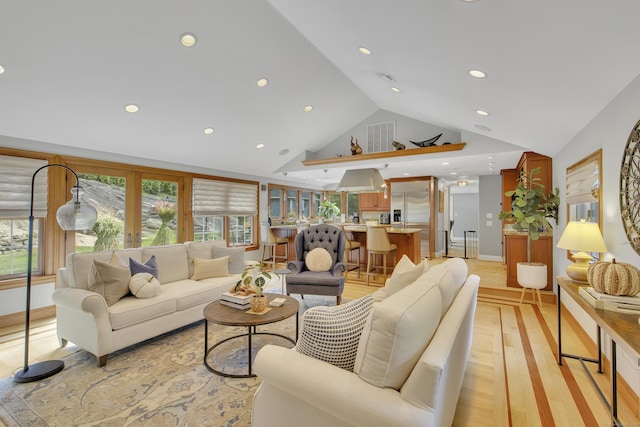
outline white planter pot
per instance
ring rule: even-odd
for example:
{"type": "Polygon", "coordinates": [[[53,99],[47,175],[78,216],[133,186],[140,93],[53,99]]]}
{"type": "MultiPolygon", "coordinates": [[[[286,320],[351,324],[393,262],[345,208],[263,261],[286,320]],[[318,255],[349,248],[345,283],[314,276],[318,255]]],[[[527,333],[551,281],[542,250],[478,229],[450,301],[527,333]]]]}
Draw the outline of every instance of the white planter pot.
{"type": "Polygon", "coordinates": [[[517,280],[519,285],[525,288],[542,289],[547,286],[547,266],[542,263],[535,263],[519,262],[517,265],[517,280]]]}

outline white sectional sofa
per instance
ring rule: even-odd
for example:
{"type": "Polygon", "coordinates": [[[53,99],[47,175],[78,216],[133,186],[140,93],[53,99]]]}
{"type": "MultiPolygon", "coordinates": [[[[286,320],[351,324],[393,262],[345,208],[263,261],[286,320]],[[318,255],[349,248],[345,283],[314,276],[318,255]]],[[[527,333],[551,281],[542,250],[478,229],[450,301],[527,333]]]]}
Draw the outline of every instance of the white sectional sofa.
{"type": "Polygon", "coordinates": [[[188,242],[184,244],[88,253],[74,253],[67,256],[66,267],[59,269],[57,276],[57,287],[52,298],[56,307],[57,321],[57,334],[62,346],[70,341],[96,356],[98,366],[105,366],[109,353],[202,319],[204,306],[217,299],[238,281],[245,264],[243,248],[227,248],[224,242],[188,242]],[[108,264],[114,254],[128,265],[130,258],[142,264],[155,255],[160,292],[149,298],[138,298],[130,294],[109,305],[102,295],[89,289],[89,274],[95,259],[108,264]],[[232,274],[222,277],[211,277],[198,280],[191,280],[194,272],[193,259],[215,259],[229,256],[228,270],[232,274]]]}
{"type": "MultiPolygon", "coordinates": [[[[399,263],[387,285],[376,293],[379,301],[373,304],[359,339],[353,372],[302,353],[300,349],[291,349],[270,345],[264,347],[258,352],[254,367],[262,382],[254,397],[252,419],[252,427],[297,425],[316,426],[446,427],[452,424],[470,350],[479,279],[476,275],[468,275],[466,263],[458,257],[419,272],[420,266],[403,271],[399,263]]],[[[329,330],[318,342],[318,346],[335,334],[329,330]]],[[[305,334],[307,310],[302,320],[301,337],[305,334]]]]}

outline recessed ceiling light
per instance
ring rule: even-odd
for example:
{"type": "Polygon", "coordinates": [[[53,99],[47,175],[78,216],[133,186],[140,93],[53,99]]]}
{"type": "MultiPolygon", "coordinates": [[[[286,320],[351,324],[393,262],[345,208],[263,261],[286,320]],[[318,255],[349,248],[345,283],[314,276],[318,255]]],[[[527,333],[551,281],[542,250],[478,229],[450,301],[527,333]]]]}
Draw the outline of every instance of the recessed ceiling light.
{"type": "Polygon", "coordinates": [[[264,148],[265,144],[261,143],[257,144],[256,147],[257,149],[261,149],[264,148]]]}
{"type": "Polygon", "coordinates": [[[490,131],[492,130],[488,127],[480,124],[476,124],[475,127],[478,129],[485,131],[490,131]]]}
{"type": "Polygon", "coordinates": [[[409,176],[411,174],[407,172],[406,172],[402,174],[405,176],[409,176]]]}
{"type": "Polygon", "coordinates": [[[363,46],[360,46],[358,49],[360,53],[364,54],[365,55],[371,55],[372,53],[369,49],[363,46]]]}
{"type": "Polygon", "coordinates": [[[3,67],[3,66],[0,65],[0,74],[3,74],[5,70],[3,67]]]}
{"type": "Polygon", "coordinates": [[[455,172],[450,172],[451,175],[456,175],[459,173],[455,172]]]}
{"type": "Polygon", "coordinates": [[[138,112],[139,110],[139,106],[135,104],[126,104],[124,108],[126,112],[133,113],[138,112]]]}
{"type": "Polygon", "coordinates": [[[449,165],[449,162],[443,162],[440,164],[444,166],[449,165]]]}
{"type": "Polygon", "coordinates": [[[211,127],[207,127],[209,128],[205,128],[203,132],[205,133],[203,134],[209,135],[214,133],[215,131],[215,129],[211,127]]]}
{"type": "Polygon", "coordinates": [[[192,33],[185,33],[181,34],[180,39],[181,44],[185,47],[192,47],[197,43],[197,39],[195,35],[192,33]]]}
{"type": "Polygon", "coordinates": [[[392,86],[391,89],[394,92],[399,93],[402,91],[399,88],[392,86]]]}
{"type": "Polygon", "coordinates": [[[260,78],[256,83],[258,87],[264,87],[268,85],[268,79],[266,78],[260,78]]]}
{"type": "Polygon", "coordinates": [[[305,112],[310,112],[313,108],[313,106],[312,105],[308,105],[303,108],[304,113],[305,112]]]}
{"type": "Polygon", "coordinates": [[[468,72],[472,77],[474,77],[480,79],[482,79],[486,77],[486,75],[483,71],[473,69],[468,72]]]}
{"type": "Polygon", "coordinates": [[[284,155],[288,154],[290,150],[288,149],[284,149],[280,151],[279,154],[280,155],[284,155]]]}
{"type": "Polygon", "coordinates": [[[495,169],[493,167],[489,167],[488,169],[489,171],[493,171],[495,169]]]}
{"type": "Polygon", "coordinates": [[[489,113],[483,110],[479,110],[479,109],[475,111],[478,115],[484,116],[488,116],[489,114],[489,113]]]}

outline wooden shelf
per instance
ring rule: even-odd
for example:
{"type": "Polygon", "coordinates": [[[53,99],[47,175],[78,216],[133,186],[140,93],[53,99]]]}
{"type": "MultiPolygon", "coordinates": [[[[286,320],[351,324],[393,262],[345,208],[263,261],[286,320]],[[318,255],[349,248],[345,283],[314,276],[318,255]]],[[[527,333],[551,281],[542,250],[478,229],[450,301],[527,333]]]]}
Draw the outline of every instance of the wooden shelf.
{"type": "Polygon", "coordinates": [[[306,166],[312,166],[329,164],[353,162],[354,161],[383,159],[394,158],[406,156],[420,155],[436,153],[462,150],[466,144],[464,141],[460,143],[411,149],[382,152],[347,156],[330,158],[303,160],[302,163],[306,166]]]}

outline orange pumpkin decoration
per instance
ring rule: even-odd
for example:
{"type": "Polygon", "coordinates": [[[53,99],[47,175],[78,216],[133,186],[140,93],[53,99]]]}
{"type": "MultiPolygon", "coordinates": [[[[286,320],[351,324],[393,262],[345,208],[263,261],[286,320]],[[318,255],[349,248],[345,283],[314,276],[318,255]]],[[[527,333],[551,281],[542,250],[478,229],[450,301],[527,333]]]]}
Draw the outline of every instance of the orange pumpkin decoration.
{"type": "Polygon", "coordinates": [[[587,276],[588,283],[598,292],[612,295],[623,296],[629,296],[636,295],[640,290],[640,270],[631,264],[623,263],[616,263],[614,258],[611,262],[600,261],[589,266],[587,276]]]}

